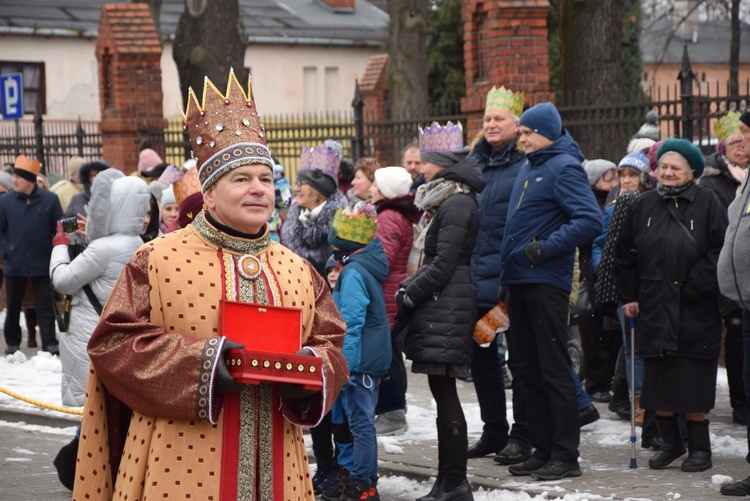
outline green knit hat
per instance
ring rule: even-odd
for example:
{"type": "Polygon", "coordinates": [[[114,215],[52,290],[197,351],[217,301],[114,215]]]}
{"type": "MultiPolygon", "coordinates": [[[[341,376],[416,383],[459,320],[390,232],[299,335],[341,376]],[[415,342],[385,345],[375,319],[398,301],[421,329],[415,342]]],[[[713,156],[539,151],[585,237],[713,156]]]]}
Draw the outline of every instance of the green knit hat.
{"type": "Polygon", "coordinates": [[[705,167],[705,160],[699,148],[687,140],[671,138],[665,140],[657,150],[657,164],[665,153],[672,152],[677,152],[686,159],[696,179],[701,176],[705,167]]]}

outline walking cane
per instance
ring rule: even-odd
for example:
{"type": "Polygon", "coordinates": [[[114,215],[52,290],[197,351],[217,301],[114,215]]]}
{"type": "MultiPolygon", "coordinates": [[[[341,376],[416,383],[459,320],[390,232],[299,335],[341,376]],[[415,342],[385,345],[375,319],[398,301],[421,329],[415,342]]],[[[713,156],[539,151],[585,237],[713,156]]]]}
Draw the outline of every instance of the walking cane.
{"type": "Polygon", "coordinates": [[[636,446],[635,423],[636,416],[635,409],[635,339],[636,317],[635,319],[636,309],[634,305],[629,308],[630,317],[629,321],[630,325],[630,368],[631,381],[630,390],[631,430],[631,435],[630,439],[631,445],[631,457],[630,468],[637,468],[636,455],[636,446]]]}

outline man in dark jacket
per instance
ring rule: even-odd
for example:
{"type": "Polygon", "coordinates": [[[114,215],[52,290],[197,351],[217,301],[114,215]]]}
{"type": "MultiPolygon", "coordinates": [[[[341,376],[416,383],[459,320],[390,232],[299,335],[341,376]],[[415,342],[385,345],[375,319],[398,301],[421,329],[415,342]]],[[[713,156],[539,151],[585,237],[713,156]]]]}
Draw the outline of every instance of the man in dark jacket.
{"type": "Polygon", "coordinates": [[[13,354],[18,350],[22,337],[19,322],[22,301],[29,276],[33,286],[43,351],[59,354],[56,338],[49,273],[49,264],[57,221],[63,216],[59,199],[55,194],[37,187],[36,178],[40,168],[40,162],[20,154],[15,161],[13,172],[13,191],[0,198],[0,255],[4,260],[3,273],[6,281],[7,309],[4,330],[6,345],[5,354],[13,354]]]}
{"type": "Polygon", "coordinates": [[[514,184],[501,250],[502,267],[501,282],[507,291],[507,305],[512,331],[508,337],[510,356],[515,360],[526,404],[529,433],[535,452],[525,462],[508,467],[512,475],[531,475],[534,480],[550,480],[582,475],[577,461],[580,426],[575,387],[570,372],[570,361],[566,348],[567,336],[568,298],[571,289],[576,248],[593,240],[602,228],[601,214],[581,164],[583,156],[577,144],[562,127],[559,114],[551,103],[541,103],[524,112],[520,121],[520,142],[526,150],[526,160],[514,184]]]}
{"type": "MultiPolygon", "coordinates": [[[[486,182],[485,188],[477,197],[479,217],[479,230],[471,261],[471,275],[477,290],[478,302],[478,318],[484,317],[496,304],[502,266],[500,251],[510,198],[514,183],[524,161],[523,153],[518,149],[516,142],[520,114],[523,109],[524,93],[515,94],[503,87],[499,89],[493,87],[488,94],[481,138],[471,153],[478,165],[486,182]]],[[[472,376],[484,424],[481,439],[468,449],[468,458],[477,458],[496,453],[495,460],[503,464],[514,464],[526,460],[530,454],[529,439],[525,424],[524,404],[521,399],[518,379],[514,379],[513,403],[514,423],[509,435],[509,426],[506,416],[506,400],[502,367],[503,363],[498,352],[498,343],[502,344],[502,335],[498,335],[487,347],[481,347],[476,343],[472,343],[472,376]]]]}

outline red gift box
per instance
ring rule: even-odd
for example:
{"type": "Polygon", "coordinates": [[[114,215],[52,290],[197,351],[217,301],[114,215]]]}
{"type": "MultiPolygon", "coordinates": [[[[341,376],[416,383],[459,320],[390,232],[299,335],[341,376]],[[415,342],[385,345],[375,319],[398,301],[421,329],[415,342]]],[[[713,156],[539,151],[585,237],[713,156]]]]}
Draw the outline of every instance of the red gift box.
{"type": "Polygon", "coordinates": [[[300,384],[308,389],[317,390],[322,388],[322,360],[317,357],[294,354],[301,348],[302,324],[302,309],[221,300],[220,304],[219,321],[220,334],[231,340],[246,345],[244,350],[228,350],[225,360],[230,372],[239,382],[254,384],[262,382],[280,382],[300,384]]]}

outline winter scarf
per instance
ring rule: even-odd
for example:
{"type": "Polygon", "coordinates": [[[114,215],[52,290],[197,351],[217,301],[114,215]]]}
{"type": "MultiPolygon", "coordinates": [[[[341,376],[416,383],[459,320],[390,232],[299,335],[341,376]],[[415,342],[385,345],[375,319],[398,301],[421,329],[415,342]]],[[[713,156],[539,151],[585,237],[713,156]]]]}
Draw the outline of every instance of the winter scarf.
{"type": "Polygon", "coordinates": [[[677,185],[673,186],[669,185],[665,185],[659,181],[657,184],[656,190],[662,198],[669,199],[675,199],[678,197],[687,189],[693,184],[693,179],[681,185],[677,185]]]}
{"type": "Polygon", "coordinates": [[[602,253],[597,273],[597,280],[595,284],[596,300],[598,304],[618,304],[618,298],[615,289],[614,277],[615,249],[616,243],[619,238],[622,227],[629,209],[635,202],[641,193],[637,189],[623,194],[618,198],[612,217],[602,253]]]}
{"type": "Polygon", "coordinates": [[[439,178],[423,185],[418,188],[415,198],[415,204],[420,210],[424,211],[420,225],[422,229],[419,236],[414,244],[418,249],[424,249],[424,242],[433,216],[439,206],[447,199],[451,196],[458,193],[468,193],[472,189],[467,185],[456,181],[439,178]]]}

